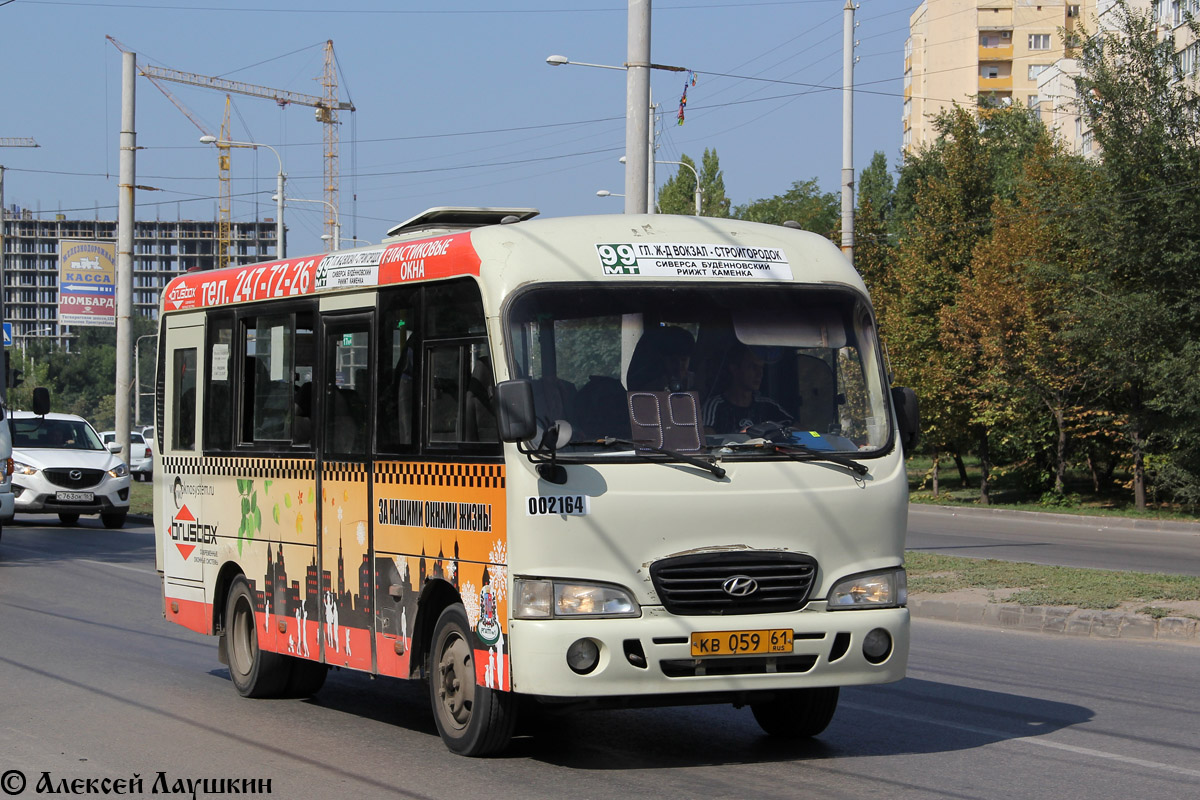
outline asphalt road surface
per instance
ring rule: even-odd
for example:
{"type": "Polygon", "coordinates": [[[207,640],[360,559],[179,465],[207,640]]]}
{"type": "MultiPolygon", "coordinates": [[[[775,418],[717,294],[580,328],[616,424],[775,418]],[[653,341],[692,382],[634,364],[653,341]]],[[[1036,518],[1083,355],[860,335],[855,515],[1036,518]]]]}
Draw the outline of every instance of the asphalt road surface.
{"type": "Polygon", "coordinates": [[[910,505],[906,549],[961,556],[1091,568],[1200,576],[1200,524],[1187,525],[1177,524],[1161,531],[1147,525],[1117,518],[947,508],[934,506],[910,505]]]}
{"type": "Polygon", "coordinates": [[[1109,798],[1200,797],[1200,648],[1189,645],[1047,636],[917,620],[908,677],[895,685],[846,689],[835,721],[818,740],[796,743],[764,737],[747,709],[720,706],[584,713],[544,721],[500,758],[479,761],[451,755],[436,734],[423,685],[337,671],[314,700],[246,700],[237,696],[216,656],[215,641],[163,621],[149,528],[104,531],[95,520],[67,529],[48,518],[46,525],[6,525],[0,545],[0,791],[33,798],[38,781],[140,779],[147,797],[162,772],[167,789],[205,778],[270,780],[272,798],[442,798],[838,798],[1109,798]]]}

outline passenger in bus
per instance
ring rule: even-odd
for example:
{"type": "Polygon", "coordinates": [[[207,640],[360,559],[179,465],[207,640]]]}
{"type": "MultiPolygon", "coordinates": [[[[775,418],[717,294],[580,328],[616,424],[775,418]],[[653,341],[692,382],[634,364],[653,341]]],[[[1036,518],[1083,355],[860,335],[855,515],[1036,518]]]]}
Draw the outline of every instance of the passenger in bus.
{"type": "Polygon", "coordinates": [[[774,400],[759,393],[764,374],[765,361],[749,347],[736,341],[727,355],[722,377],[723,389],[708,399],[703,407],[702,418],[706,433],[738,433],[753,425],[764,422],[789,423],[793,417],[774,400]]]}
{"type": "Polygon", "coordinates": [[[627,384],[630,391],[686,391],[693,388],[694,377],[689,370],[690,362],[695,345],[695,338],[686,329],[674,326],[662,327],[652,327],[644,332],[633,352],[627,374],[627,384]]]}

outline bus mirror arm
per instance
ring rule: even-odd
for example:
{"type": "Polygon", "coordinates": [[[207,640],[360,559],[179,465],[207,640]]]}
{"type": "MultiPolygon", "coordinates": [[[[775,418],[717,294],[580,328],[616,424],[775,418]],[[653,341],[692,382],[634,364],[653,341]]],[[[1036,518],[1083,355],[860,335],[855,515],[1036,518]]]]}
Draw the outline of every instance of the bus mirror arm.
{"type": "Polygon", "coordinates": [[[919,437],[920,427],[920,417],[917,397],[913,389],[905,387],[893,387],[891,391],[902,448],[906,453],[910,453],[916,445],[919,437]]]}
{"type": "Polygon", "coordinates": [[[499,382],[496,387],[496,394],[498,410],[498,424],[501,439],[505,442],[525,442],[534,437],[537,430],[532,382],[526,379],[513,379],[499,382]]]}
{"type": "Polygon", "coordinates": [[[557,463],[557,453],[560,448],[565,446],[570,442],[573,435],[573,431],[569,421],[558,419],[553,426],[544,432],[538,451],[549,451],[550,459],[548,463],[540,463],[536,466],[540,477],[550,483],[561,485],[566,483],[568,478],[566,469],[561,465],[557,463]]]}

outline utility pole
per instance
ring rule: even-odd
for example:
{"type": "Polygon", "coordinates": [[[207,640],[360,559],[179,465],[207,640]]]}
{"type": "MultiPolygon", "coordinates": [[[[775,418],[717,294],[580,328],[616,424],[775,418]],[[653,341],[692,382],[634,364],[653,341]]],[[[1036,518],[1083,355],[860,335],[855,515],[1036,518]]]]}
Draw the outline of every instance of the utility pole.
{"type": "Polygon", "coordinates": [[[841,249],[853,265],[855,200],[854,193],[853,144],[853,90],[854,40],[854,16],[855,8],[853,0],[846,0],[843,12],[843,152],[841,200],[842,233],[841,238],[841,249]]]}
{"type": "Polygon", "coordinates": [[[625,214],[647,214],[646,198],[649,170],[647,141],[649,136],[650,96],[649,74],[650,70],[651,0],[628,0],[627,60],[626,137],[625,214]]]}
{"type": "Polygon", "coordinates": [[[136,55],[132,52],[122,52],[122,86],[117,237],[116,360],[115,430],[117,441],[121,443],[121,459],[129,464],[130,405],[132,355],[131,346],[132,274],[134,231],[135,156],[136,152],[135,105],[136,55]]]}
{"type": "MultiPolygon", "coordinates": [[[[5,319],[5,264],[4,191],[4,166],[0,164],[0,327],[5,319]]],[[[12,138],[0,138],[0,147],[39,147],[34,139],[22,137],[12,138]]],[[[7,406],[8,370],[4,369],[3,374],[0,378],[0,404],[7,406]]]]}

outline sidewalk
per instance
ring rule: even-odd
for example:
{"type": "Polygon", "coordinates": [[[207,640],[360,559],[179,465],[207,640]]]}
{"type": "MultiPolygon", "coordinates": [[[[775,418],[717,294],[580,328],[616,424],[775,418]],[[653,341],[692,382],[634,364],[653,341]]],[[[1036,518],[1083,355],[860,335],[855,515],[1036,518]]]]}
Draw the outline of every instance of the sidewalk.
{"type": "Polygon", "coordinates": [[[1015,603],[989,602],[981,593],[977,596],[956,597],[963,593],[910,595],[908,605],[912,617],[1025,631],[1109,639],[1119,638],[1190,643],[1200,645],[1200,621],[1185,617],[1166,617],[1158,619],[1129,611],[1084,609],[1074,607],[1024,606],[1015,603]]]}

